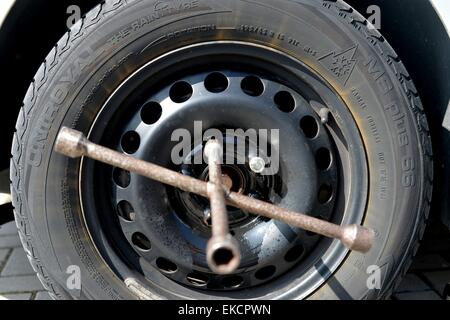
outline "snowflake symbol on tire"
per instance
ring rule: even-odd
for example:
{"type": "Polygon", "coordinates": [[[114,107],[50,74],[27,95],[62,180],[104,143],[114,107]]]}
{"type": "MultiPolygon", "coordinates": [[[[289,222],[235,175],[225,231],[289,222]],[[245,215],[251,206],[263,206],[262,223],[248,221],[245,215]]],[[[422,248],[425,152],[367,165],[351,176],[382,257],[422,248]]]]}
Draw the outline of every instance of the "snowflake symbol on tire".
{"type": "Polygon", "coordinates": [[[354,47],[338,53],[332,52],[319,59],[322,65],[328,69],[341,81],[344,86],[350,77],[355,66],[356,66],[357,60],[354,59],[355,53],[356,55],[357,46],[354,47]]]}
{"type": "Polygon", "coordinates": [[[339,77],[345,75],[346,75],[351,71],[352,65],[352,61],[348,60],[345,56],[336,57],[336,58],[335,57],[333,62],[334,68],[333,66],[332,70],[338,78],[339,77]]]}

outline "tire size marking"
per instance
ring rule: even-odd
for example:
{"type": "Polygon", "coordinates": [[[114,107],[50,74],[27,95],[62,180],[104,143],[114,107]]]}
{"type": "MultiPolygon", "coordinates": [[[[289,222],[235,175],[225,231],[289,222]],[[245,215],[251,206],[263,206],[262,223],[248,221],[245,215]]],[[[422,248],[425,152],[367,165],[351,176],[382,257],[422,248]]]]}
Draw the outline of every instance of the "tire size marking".
{"type": "Polygon", "coordinates": [[[260,26],[248,25],[241,25],[236,28],[238,32],[250,34],[257,35],[273,40],[277,40],[281,42],[284,42],[288,44],[293,47],[302,48],[304,52],[313,57],[317,57],[318,51],[312,48],[311,46],[304,44],[299,40],[284,33],[275,31],[265,27],[260,26]]]}
{"type": "MultiPolygon", "coordinates": [[[[287,38],[286,34],[277,32],[267,28],[266,27],[249,25],[242,25],[237,28],[237,31],[251,34],[255,34],[273,39],[276,39],[281,41],[285,41],[287,38]]],[[[288,42],[296,44],[298,46],[300,42],[289,37],[290,41],[288,42]]]]}

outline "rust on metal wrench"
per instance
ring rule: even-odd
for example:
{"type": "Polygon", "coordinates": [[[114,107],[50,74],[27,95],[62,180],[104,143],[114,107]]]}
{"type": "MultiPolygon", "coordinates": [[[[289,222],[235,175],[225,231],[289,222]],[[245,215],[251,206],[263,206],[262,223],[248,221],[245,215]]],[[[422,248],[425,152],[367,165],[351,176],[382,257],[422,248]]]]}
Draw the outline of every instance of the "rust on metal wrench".
{"type": "MultiPolygon", "coordinates": [[[[132,172],[185,191],[211,199],[215,193],[218,183],[202,181],[165,168],[118,152],[92,143],[80,132],[67,128],[62,128],[58,136],[55,146],[55,151],[73,158],[86,157],[132,172]]],[[[331,238],[339,239],[348,249],[364,253],[369,251],[374,241],[374,230],[358,225],[346,225],[342,226],[283,208],[227,190],[223,187],[225,200],[227,204],[258,215],[281,221],[293,226],[331,238]]],[[[224,235],[223,229],[221,232],[213,230],[213,234],[224,235]]],[[[222,207],[219,211],[219,218],[221,213],[222,207]]]]}
{"type": "Polygon", "coordinates": [[[207,245],[207,260],[208,264],[213,271],[219,274],[229,274],[233,272],[239,267],[240,261],[240,252],[238,243],[229,232],[229,224],[225,198],[226,194],[222,182],[222,177],[221,164],[223,157],[223,150],[221,144],[216,140],[211,140],[206,143],[204,154],[208,162],[209,170],[209,177],[208,190],[211,212],[211,220],[212,236],[207,245]]]}

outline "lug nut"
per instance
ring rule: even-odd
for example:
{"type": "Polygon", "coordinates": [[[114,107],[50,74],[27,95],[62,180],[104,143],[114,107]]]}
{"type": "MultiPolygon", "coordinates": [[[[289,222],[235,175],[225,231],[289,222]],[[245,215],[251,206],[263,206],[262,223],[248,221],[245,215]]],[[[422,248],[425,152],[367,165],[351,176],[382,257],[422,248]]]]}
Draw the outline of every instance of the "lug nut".
{"type": "Polygon", "coordinates": [[[329,119],[330,110],[327,108],[321,108],[319,111],[319,115],[321,119],[321,123],[324,124],[328,123],[329,119]]]}
{"type": "Polygon", "coordinates": [[[205,209],[203,213],[203,221],[205,225],[210,226],[211,226],[211,210],[209,209],[205,209]]]}
{"type": "Polygon", "coordinates": [[[259,174],[263,172],[265,168],[266,165],[265,160],[259,157],[254,157],[250,159],[249,164],[251,170],[255,173],[259,174]]]}

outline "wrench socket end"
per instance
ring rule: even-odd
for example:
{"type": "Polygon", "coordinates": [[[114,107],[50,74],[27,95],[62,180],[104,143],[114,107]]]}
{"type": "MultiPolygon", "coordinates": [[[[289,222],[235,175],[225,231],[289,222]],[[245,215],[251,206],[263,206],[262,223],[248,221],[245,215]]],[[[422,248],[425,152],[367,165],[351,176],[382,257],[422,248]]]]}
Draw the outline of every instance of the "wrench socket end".
{"type": "Polygon", "coordinates": [[[85,155],[87,151],[87,140],[85,136],[81,132],[65,127],[63,127],[60,131],[57,137],[54,148],[56,152],[67,156],[73,158],[77,158],[81,157],[85,155]]]}
{"type": "Polygon", "coordinates": [[[341,240],[344,245],[349,249],[363,253],[367,253],[371,249],[374,242],[375,236],[375,232],[371,229],[362,226],[356,225],[349,225],[341,227],[343,228],[341,240]]]}
{"type": "Polygon", "coordinates": [[[209,266],[213,272],[224,275],[233,273],[239,267],[241,258],[240,253],[238,242],[229,234],[224,237],[212,237],[209,241],[207,247],[207,261],[209,266]]]}

